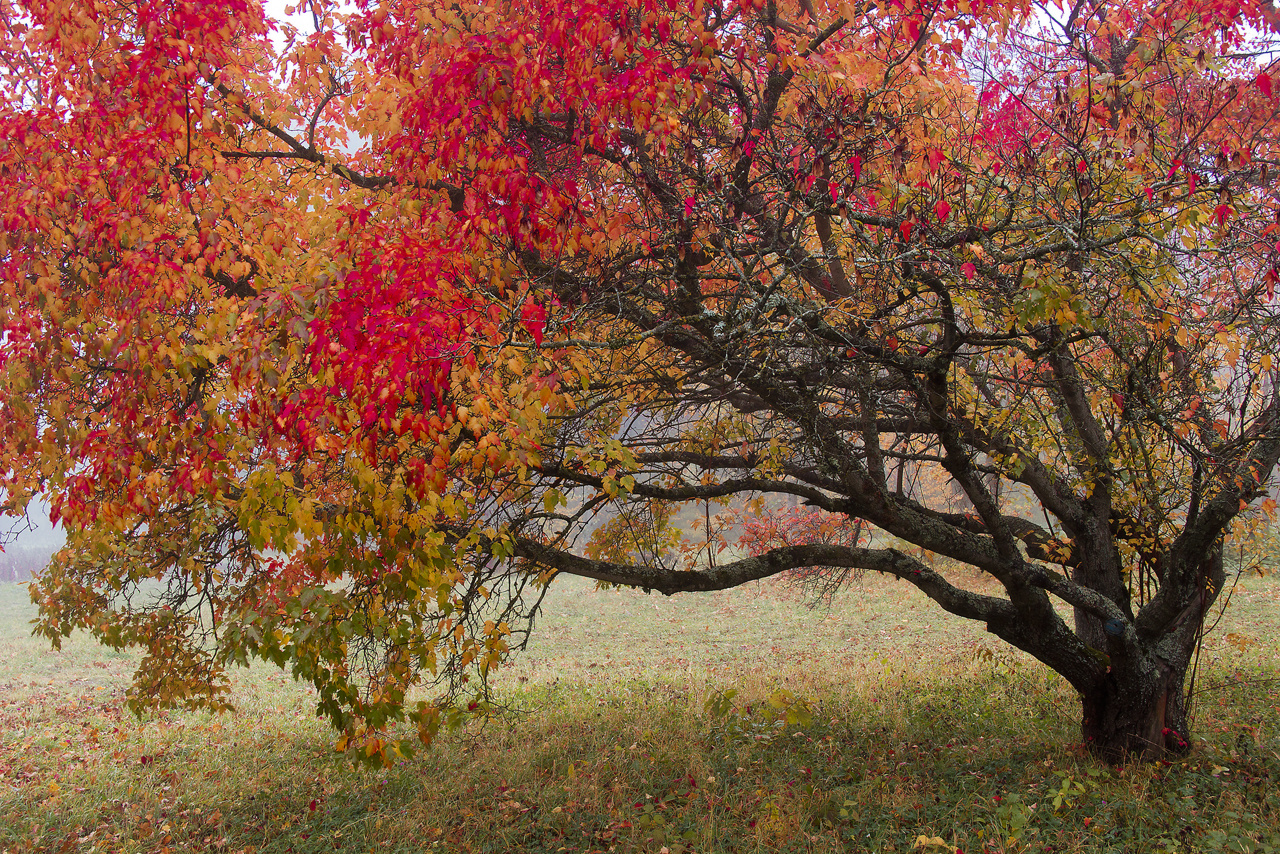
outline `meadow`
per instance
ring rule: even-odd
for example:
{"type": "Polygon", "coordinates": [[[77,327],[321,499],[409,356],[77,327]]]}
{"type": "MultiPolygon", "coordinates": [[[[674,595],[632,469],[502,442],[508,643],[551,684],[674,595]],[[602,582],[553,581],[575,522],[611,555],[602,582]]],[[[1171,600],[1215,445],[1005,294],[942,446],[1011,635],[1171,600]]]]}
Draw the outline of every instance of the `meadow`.
{"type": "Polygon", "coordinates": [[[58,654],[28,634],[34,612],[23,585],[0,584],[0,851],[411,852],[911,852],[1280,852],[1280,674],[1274,640],[1280,636],[1280,580],[1254,577],[1240,580],[1226,614],[1206,639],[1196,677],[1195,750],[1179,762],[1112,768],[1095,762],[1079,747],[1077,699],[1060,679],[986,635],[982,626],[949,617],[905,585],[868,575],[825,608],[815,608],[784,587],[759,585],[718,594],[665,598],[571,582],[555,584],[530,650],[496,678],[499,696],[513,711],[441,740],[431,750],[389,769],[368,769],[333,751],[334,734],[315,716],[309,690],[275,668],[258,665],[236,675],[234,714],[163,712],[136,718],[122,708],[135,658],[73,636],[58,654]]]}

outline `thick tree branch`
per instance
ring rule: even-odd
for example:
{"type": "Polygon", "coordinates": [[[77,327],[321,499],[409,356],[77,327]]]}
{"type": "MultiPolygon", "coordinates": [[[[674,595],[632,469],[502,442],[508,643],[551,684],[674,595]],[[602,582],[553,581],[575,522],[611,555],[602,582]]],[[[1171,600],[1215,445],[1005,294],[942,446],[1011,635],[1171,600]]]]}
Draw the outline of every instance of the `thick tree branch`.
{"type": "Polygon", "coordinates": [[[831,545],[807,545],[780,547],[763,554],[704,569],[679,570],[592,560],[550,547],[532,539],[517,537],[514,544],[517,556],[558,571],[607,583],[642,588],[670,595],[685,592],[724,590],[792,570],[813,566],[833,566],[887,573],[911,582],[950,612],[970,619],[989,620],[1013,615],[1012,606],[1005,600],[957,588],[925,564],[897,550],[853,548],[831,545]]]}

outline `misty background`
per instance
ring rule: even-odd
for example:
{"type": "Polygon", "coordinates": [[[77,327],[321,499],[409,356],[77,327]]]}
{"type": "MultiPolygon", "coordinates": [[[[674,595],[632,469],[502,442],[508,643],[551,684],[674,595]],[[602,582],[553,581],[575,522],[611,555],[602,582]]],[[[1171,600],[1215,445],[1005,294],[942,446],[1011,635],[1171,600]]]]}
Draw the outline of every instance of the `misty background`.
{"type": "Polygon", "coordinates": [[[49,520],[47,504],[41,501],[32,501],[25,517],[16,519],[0,516],[0,577],[0,582],[28,582],[43,569],[51,557],[65,542],[65,536],[61,529],[55,528],[49,520]]]}

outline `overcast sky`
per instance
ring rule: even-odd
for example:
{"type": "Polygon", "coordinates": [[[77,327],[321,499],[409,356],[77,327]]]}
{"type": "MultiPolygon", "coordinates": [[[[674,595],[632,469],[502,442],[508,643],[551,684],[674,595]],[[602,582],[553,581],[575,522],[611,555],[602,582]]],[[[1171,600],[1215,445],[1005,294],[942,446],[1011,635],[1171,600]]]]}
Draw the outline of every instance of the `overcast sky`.
{"type": "Polygon", "coordinates": [[[29,507],[28,521],[29,525],[21,520],[15,520],[6,518],[0,519],[0,542],[7,542],[9,549],[15,546],[52,551],[60,547],[66,539],[61,529],[55,529],[49,521],[47,505],[43,502],[33,502],[29,507]]]}

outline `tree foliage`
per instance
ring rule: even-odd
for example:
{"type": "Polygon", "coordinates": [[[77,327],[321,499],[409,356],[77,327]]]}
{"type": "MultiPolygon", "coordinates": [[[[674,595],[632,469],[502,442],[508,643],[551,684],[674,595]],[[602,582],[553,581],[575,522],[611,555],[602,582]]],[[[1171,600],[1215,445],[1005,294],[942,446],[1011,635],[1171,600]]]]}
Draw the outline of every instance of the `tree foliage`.
{"type": "Polygon", "coordinates": [[[1182,749],[1188,737],[1182,681],[1206,613],[1223,584],[1222,537],[1238,514],[1263,503],[1280,451],[1277,320],[1276,99],[1270,5],[1246,0],[1033,5],[1012,0],[468,2],[364,0],[351,9],[315,2],[310,34],[275,25],[251,2],[0,2],[0,173],[5,183],[0,260],[0,479],[11,514],[45,496],[69,540],[34,590],[49,639],[86,627],[109,645],[144,647],[132,701],[221,706],[229,666],[264,657],[312,682],[344,745],[387,761],[407,749],[389,727],[406,719],[428,743],[441,725],[484,710],[487,675],[522,643],[545,586],[560,572],[669,593],[717,589],[808,567],[889,572],[1056,669],[1082,694],[1084,735],[1106,756],[1182,749]],[[982,571],[1003,593],[981,593],[898,547],[890,536],[982,571]],[[731,513],[750,503],[781,524],[734,543],[731,513]]]}

